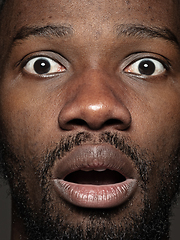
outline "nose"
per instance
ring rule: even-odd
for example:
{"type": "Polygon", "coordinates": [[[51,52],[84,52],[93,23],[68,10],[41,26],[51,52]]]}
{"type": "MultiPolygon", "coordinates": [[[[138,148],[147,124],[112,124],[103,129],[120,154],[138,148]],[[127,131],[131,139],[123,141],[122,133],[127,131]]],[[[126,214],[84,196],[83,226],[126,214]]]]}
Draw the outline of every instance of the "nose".
{"type": "Polygon", "coordinates": [[[65,130],[84,129],[99,130],[103,128],[113,128],[117,130],[124,130],[130,127],[131,121],[131,116],[129,111],[123,102],[123,89],[116,86],[115,81],[103,73],[99,73],[98,71],[92,71],[88,72],[82,76],[71,80],[70,86],[67,90],[67,99],[62,108],[59,115],[59,125],[61,129],[65,130]]]}

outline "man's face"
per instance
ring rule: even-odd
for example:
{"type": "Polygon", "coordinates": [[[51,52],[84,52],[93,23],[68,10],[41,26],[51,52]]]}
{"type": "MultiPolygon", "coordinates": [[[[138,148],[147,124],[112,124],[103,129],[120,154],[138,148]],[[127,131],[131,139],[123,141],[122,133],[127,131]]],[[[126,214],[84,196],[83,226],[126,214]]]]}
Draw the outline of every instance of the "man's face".
{"type": "Polygon", "coordinates": [[[0,87],[0,116],[3,165],[11,187],[14,213],[17,219],[23,219],[26,234],[32,239],[165,239],[168,231],[168,217],[170,205],[178,188],[180,129],[180,66],[178,2],[174,1],[140,1],[136,0],[132,1],[77,1],[51,0],[45,1],[9,0],[3,9],[0,46],[3,52],[0,61],[1,76],[0,87]]]}

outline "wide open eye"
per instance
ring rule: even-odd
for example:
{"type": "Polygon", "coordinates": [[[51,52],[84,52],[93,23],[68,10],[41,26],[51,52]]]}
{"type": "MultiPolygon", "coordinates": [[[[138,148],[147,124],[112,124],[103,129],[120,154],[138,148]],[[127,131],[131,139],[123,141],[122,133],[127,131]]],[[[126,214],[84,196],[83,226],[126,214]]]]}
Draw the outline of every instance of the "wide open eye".
{"type": "Polygon", "coordinates": [[[138,75],[149,76],[155,76],[161,74],[166,71],[166,69],[164,65],[159,61],[151,58],[145,58],[138,60],[131,64],[127,66],[124,70],[124,72],[126,72],[138,75]]]}
{"type": "Polygon", "coordinates": [[[67,69],[64,66],[48,57],[35,57],[28,61],[24,67],[25,70],[29,73],[39,75],[50,75],[52,74],[64,72],[67,69]]]}

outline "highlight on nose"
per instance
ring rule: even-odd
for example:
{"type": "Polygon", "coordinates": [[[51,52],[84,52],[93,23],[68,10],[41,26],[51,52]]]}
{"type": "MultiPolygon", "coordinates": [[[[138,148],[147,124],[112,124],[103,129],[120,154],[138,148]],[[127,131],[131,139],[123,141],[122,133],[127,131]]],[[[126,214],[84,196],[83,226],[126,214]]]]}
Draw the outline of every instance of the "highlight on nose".
{"type": "MultiPolygon", "coordinates": [[[[117,130],[125,130],[130,126],[131,122],[131,116],[128,110],[124,105],[119,102],[116,103],[111,101],[98,102],[93,104],[86,101],[81,101],[81,102],[74,100],[74,101],[65,105],[61,111],[59,115],[59,125],[61,129],[66,130],[73,130],[78,128],[84,128],[94,130],[99,130],[103,128],[113,128],[117,130]]],[[[91,100],[88,101],[91,102],[91,100]]]]}
{"type": "Polygon", "coordinates": [[[94,110],[92,111],[97,111],[103,108],[103,104],[98,104],[94,105],[89,105],[89,109],[94,110]]]}

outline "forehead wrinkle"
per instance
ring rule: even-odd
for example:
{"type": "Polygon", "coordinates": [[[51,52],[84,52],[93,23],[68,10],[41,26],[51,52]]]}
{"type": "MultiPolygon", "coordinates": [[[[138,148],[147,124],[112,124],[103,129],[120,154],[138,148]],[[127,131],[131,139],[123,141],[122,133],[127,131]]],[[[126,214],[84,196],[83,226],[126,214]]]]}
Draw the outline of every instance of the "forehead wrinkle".
{"type": "Polygon", "coordinates": [[[176,47],[180,48],[179,43],[176,37],[172,32],[172,31],[167,28],[161,27],[151,27],[139,24],[120,24],[115,26],[115,31],[118,37],[125,36],[129,37],[144,38],[159,38],[169,41],[175,45],[176,45],[176,47]]]}

